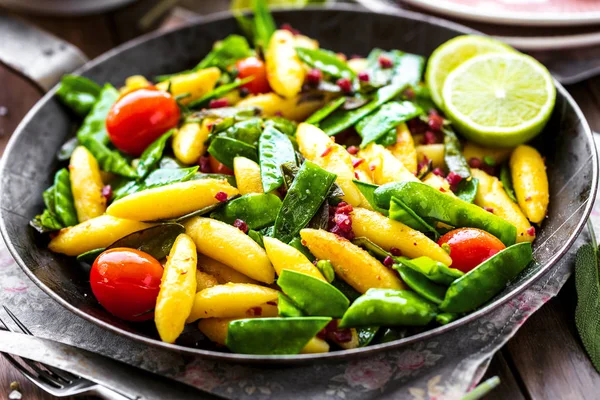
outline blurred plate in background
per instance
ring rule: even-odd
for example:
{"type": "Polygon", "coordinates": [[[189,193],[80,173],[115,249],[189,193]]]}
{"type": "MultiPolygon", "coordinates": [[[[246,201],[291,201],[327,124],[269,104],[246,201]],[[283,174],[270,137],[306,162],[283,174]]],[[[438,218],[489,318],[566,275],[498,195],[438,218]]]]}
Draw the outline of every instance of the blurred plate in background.
{"type": "Polygon", "coordinates": [[[15,10],[37,14],[60,15],[82,15],[103,12],[132,2],[136,0],[0,0],[0,6],[15,10]]]}

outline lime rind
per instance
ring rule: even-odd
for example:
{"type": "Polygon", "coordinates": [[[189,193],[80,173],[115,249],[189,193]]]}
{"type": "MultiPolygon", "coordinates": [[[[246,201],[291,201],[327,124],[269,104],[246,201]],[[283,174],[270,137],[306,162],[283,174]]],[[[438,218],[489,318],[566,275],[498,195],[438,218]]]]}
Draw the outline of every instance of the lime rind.
{"type": "Polygon", "coordinates": [[[444,108],[441,92],[446,78],[454,69],[464,62],[478,55],[494,52],[516,52],[510,46],[491,38],[482,36],[472,35],[463,35],[452,39],[439,46],[431,55],[429,58],[426,70],[425,79],[431,93],[432,99],[437,106],[442,109],[444,108]]]}
{"type": "Polygon", "coordinates": [[[536,60],[529,56],[517,53],[489,53],[474,57],[462,64],[449,74],[445,82],[442,92],[446,112],[460,132],[466,137],[482,145],[507,147],[514,146],[527,142],[541,132],[551,116],[556,97],[556,91],[552,77],[546,68],[536,60]]]}

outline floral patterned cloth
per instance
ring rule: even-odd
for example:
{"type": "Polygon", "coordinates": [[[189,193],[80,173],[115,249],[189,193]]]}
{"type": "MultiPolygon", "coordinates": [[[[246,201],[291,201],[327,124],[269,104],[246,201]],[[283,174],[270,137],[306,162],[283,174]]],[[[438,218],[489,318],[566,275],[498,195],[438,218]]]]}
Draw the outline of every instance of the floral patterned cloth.
{"type": "MultiPolygon", "coordinates": [[[[267,367],[239,365],[188,357],[140,344],[105,330],[74,315],[52,300],[27,278],[11,257],[4,245],[0,240],[0,303],[9,307],[37,336],[49,338],[90,350],[163,375],[169,376],[193,386],[217,393],[231,399],[313,399],[318,400],[351,399],[406,399],[421,400],[458,399],[477,384],[487,368],[492,357],[516,332],[525,321],[545,303],[557,294],[572,272],[576,250],[590,238],[585,230],[572,248],[554,267],[518,296],[481,318],[438,336],[403,348],[354,361],[290,367],[267,367]]],[[[600,232],[600,202],[596,201],[591,218],[596,232],[600,232]]]]}

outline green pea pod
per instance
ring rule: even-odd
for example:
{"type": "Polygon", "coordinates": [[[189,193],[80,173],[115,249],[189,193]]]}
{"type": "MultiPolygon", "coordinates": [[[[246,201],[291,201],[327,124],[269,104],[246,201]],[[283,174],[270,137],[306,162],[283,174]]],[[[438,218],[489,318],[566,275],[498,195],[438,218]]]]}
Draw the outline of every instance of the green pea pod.
{"type": "Polygon", "coordinates": [[[315,164],[309,161],[305,161],[299,170],[285,197],[274,224],[274,237],[286,243],[290,242],[309,222],[319,209],[330,190],[337,176],[321,168],[315,164]]]}
{"type": "Polygon", "coordinates": [[[106,119],[112,106],[117,100],[119,97],[119,93],[111,84],[106,84],[99,93],[98,98],[84,120],[77,133],[77,137],[82,144],[84,138],[92,137],[97,141],[104,145],[108,145],[110,141],[106,129],[106,119]]]}
{"type": "Polygon", "coordinates": [[[373,327],[360,327],[356,328],[357,333],[359,342],[359,347],[364,347],[369,345],[376,336],[380,328],[377,326],[373,327]]]}
{"type": "MultiPolygon", "coordinates": [[[[406,257],[395,257],[395,261],[400,264],[422,274],[430,280],[441,285],[449,286],[453,282],[465,274],[461,271],[455,268],[451,268],[440,262],[425,256],[422,256],[414,259],[409,259],[406,257]]],[[[396,264],[393,268],[397,268],[396,264]]]]}
{"type": "Polygon", "coordinates": [[[330,283],[335,287],[341,292],[352,302],[359,298],[362,295],[358,292],[351,286],[341,279],[335,277],[335,279],[330,283]]]}
{"type": "Polygon", "coordinates": [[[414,54],[407,53],[397,50],[386,51],[376,48],[371,51],[367,58],[367,71],[370,79],[369,82],[371,86],[378,87],[386,85],[391,82],[400,83],[406,83],[415,88],[421,80],[424,68],[424,58],[414,54]],[[392,68],[383,68],[379,61],[381,55],[387,58],[392,62],[392,68]]]}
{"type": "Polygon", "coordinates": [[[449,171],[456,173],[464,179],[469,178],[471,175],[469,165],[462,152],[462,148],[458,138],[454,132],[449,128],[443,128],[444,136],[444,159],[449,171]]]}
{"type": "Polygon", "coordinates": [[[55,213],[55,186],[54,184],[44,191],[42,195],[45,206],[45,207],[53,213],[55,213]]]}
{"type": "Polygon", "coordinates": [[[296,161],[295,152],[294,148],[289,138],[284,134],[272,127],[267,127],[261,134],[258,147],[261,177],[263,189],[266,194],[280,187],[283,183],[283,176],[280,168],[283,164],[296,161]]]}
{"type": "Polygon", "coordinates": [[[215,211],[224,206],[227,202],[239,197],[239,195],[235,195],[228,198],[226,202],[221,202],[211,205],[205,207],[182,216],[173,219],[167,220],[157,221],[160,222],[168,222],[166,223],[175,222],[180,222],[196,216],[201,216],[209,214],[215,211]]]}
{"type": "Polygon", "coordinates": [[[111,172],[125,177],[134,178],[138,178],[136,171],[131,167],[126,159],[117,151],[110,150],[107,146],[93,136],[86,136],[79,139],[82,145],[85,146],[96,159],[101,169],[107,172],[111,172]]]}
{"type": "Polygon", "coordinates": [[[395,269],[397,270],[403,280],[410,288],[423,297],[428,300],[439,305],[443,302],[447,287],[445,287],[434,283],[421,273],[403,265],[398,265],[395,269]]]}
{"type": "Polygon", "coordinates": [[[57,154],[57,159],[60,161],[65,161],[69,160],[73,152],[78,145],[79,147],[79,142],[77,138],[73,137],[63,144],[59,150],[57,154]]]}
{"type": "Polygon", "coordinates": [[[91,265],[100,254],[106,250],[106,248],[96,248],[98,249],[93,249],[81,254],[77,256],[77,260],[91,265]]]}
{"type": "Polygon", "coordinates": [[[396,197],[392,197],[390,204],[389,214],[389,218],[400,222],[418,231],[432,234],[435,240],[439,239],[439,234],[436,229],[429,224],[420,217],[400,199],[396,197]]]}
{"type": "Polygon", "coordinates": [[[313,316],[326,316],[336,318],[342,317],[350,304],[349,300],[340,291],[330,284],[309,275],[289,270],[283,270],[277,280],[277,284],[294,303],[308,315],[313,316]]]}
{"type": "Polygon", "coordinates": [[[353,238],[352,243],[366,250],[374,257],[382,261],[387,257],[392,255],[373,242],[369,239],[365,237],[358,237],[354,239],[353,238]]]}
{"type": "Polygon", "coordinates": [[[65,167],[55,174],[54,185],[54,201],[55,205],[54,210],[59,219],[62,223],[63,227],[73,226],[78,224],[78,220],[71,188],[70,176],[69,172],[65,167]]]}
{"type": "Polygon", "coordinates": [[[248,236],[263,248],[264,248],[263,236],[260,232],[250,229],[249,229],[247,233],[248,236]]]}
{"type": "Polygon", "coordinates": [[[405,328],[388,328],[390,327],[384,329],[377,342],[383,343],[387,343],[398,340],[402,339],[408,336],[409,331],[405,328]]]}
{"type": "Polygon", "coordinates": [[[141,182],[131,181],[122,186],[117,189],[113,189],[113,201],[137,192],[174,183],[187,181],[193,179],[199,167],[197,166],[179,169],[168,168],[158,169],[152,172],[141,182]]]}
{"type": "Polygon", "coordinates": [[[396,128],[392,128],[377,140],[374,142],[382,146],[387,147],[393,145],[397,143],[397,133],[396,128]]]}
{"type": "Polygon", "coordinates": [[[516,237],[516,230],[515,226],[501,218],[477,206],[443,193],[429,186],[419,182],[395,182],[380,186],[375,192],[375,199],[379,207],[389,207],[392,196],[402,199],[406,205],[422,218],[431,218],[455,227],[472,227],[484,230],[499,238],[505,245],[509,246],[515,243],[516,237]]]}
{"type": "Polygon", "coordinates": [[[235,123],[230,127],[219,133],[220,136],[224,136],[241,141],[253,146],[257,145],[260,136],[263,130],[263,122],[261,118],[251,118],[246,120],[235,123]]]}
{"type": "Polygon", "coordinates": [[[311,262],[315,260],[315,258],[310,252],[307,247],[302,244],[302,241],[300,237],[294,237],[288,244],[298,250],[308,258],[311,262]]]}
{"type": "Polygon", "coordinates": [[[130,234],[118,240],[106,248],[109,249],[123,247],[136,249],[148,253],[156,259],[160,260],[164,258],[168,255],[173,244],[178,235],[185,232],[184,226],[177,223],[166,223],[144,229],[130,234]]]}
{"type": "Polygon", "coordinates": [[[267,355],[286,354],[298,354],[310,340],[330,322],[332,318],[324,317],[293,317],[291,318],[257,318],[234,320],[229,323],[226,344],[234,353],[267,355]]]}
{"type": "Polygon", "coordinates": [[[500,180],[503,186],[505,191],[511,200],[516,203],[517,201],[514,190],[510,168],[509,168],[508,164],[503,164],[500,173],[500,180]]]}
{"type": "Polygon", "coordinates": [[[345,313],[339,325],[344,328],[367,326],[379,326],[383,325],[392,326],[424,326],[430,323],[434,319],[437,312],[437,306],[411,291],[403,290],[381,289],[369,289],[366,293],[357,299],[345,313]]]}
{"type": "Polygon", "coordinates": [[[236,80],[230,83],[224,84],[217,87],[205,95],[200,98],[189,103],[187,107],[191,109],[204,107],[209,104],[210,100],[216,99],[221,97],[243,85],[253,80],[255,76],[250,76],[243,79],[236,80]]]}
{"type": "Polygon", "coordinates": [[[322,121],[319,125],[324,132],[331,136],[335,135],[354,125],[375,110],[395,97],[405,89],[406,85],[389,85],[378,89],[373,100],[365,105],[359,108],[351,110],[342,110],[338,109],[322,121]]]}
{"type": "Polygon", "coordinates": [[[379,207],[376,202],[374,193],[377,188],[379,188],[379,185],[372,184],[365,182],[357,180],[352,180],[356,186],[367,200],[374,210],[388,217],[388,210],[384,208],[379,207]]]}
{"type": "Polygon", "coordinates": [[[328,282],[331,283],[335,278],[335,271],[332,264],[329,260],[319,260],[316,265],[319,270],[328,282]]]}
{"type": "Polygon", "coordinates": [[[323,49],[312,49],[298,47],[300,48],[295,48],[299,58],[306,64],[313,68],[319,69],[326,74],[335,78],[348,78],[352,79],[356,76],[355,72],[347,65],[347,63],[339,59],[335,53],[331,51],[323,49]]]}
{"type": "Polygon", "coordinates": [[[231,224],[237,219],[244,220],[250,229],[259,229],[273,224],[282,203],[278,196],[267,193],[265,194],[247,194],[229,202],[217,211],[212,213],[209,217],[231,224]]]}
{"type": "Polygon", "coordinates": [[[436,316],[436,322],[441,325],[445,325],[450,323],[458,319],[462,315],[455,313],[441,313],[436,316]]]}
{"type": "Polygon", "coordinates": [[[341,97],[332,101],[328,104],[311,115],[305,122],[310,124],[317,125],[321,121],[331,114],[341,106],[345,103],[346,99],[345,97],[341,97]]]}
{"type": "Polygon", "coordinates": [[[137,166],[137,173],[140,178],[145,178],[152,169],[156,167],[160,160],[162,156],[167,142],[173,135],[175,131],[173,128],[157,139],[145,149],[141,156],[137,166]]]}
{"type": "Polygon", "coordinates": [[[457,313],[468,312],[478,308],[504,289],[508,283],[512,280],[533,260],[531,243],[525,242],[513,245],[499,252],[451,284],[446,294],[444,301],[440,307],[443,311],[457,313]]]}
{"type": "Polygon", "coordinates": [[[101,92],[101,87],[91,80],[81,76],[71,75],[64,75],[56,93],[63,103],[70,107],[74,111],[81,116],[85,117],[95,104],[101,92]]]}
{"type": "Polygon", "coordinates": [[[401,123],[413,118],[424,112],[413,103],[409,101],[398,102],[392,101],[381,106],[378,110],[359,121],[356,125],[356,129],[358,133],[362,138],[360,146],[362,148],[366,147],[367,145],[380,139],[387,133],[401,123]]]}
{"type": "Polygon", "coordinates": [[[479,179],[470,177],[472,178],[464,179],[458,184],[457,189],[455,193],[457,197],[464,201],[468,203],[473,203],[477,194],[479,183],[479,179]]]}
{"type": "Polygon", "coordinates": [[[278,293],[278,315],[282,317],[301,317],[305,315],[304,313],[289,297],[282,293],[278,293]]]}
{"type": "Polygon", "coordinates": [[[56,215],[50,212],[47,208],[43,213],[34,217],[30,222],[30,226],[34,228],[38,233],[43,234],[59,230],[63,227],[61,223],[56,215]]]}
{"type": "Polygon", "coordinates": [[[233,169],[233,159],[238,156],[246,157],[256,162],[258,160],[256,147],[248,144],[244,142],[226,137],[220,137],[220,136],[213,139],[208,149],[208,153],[212,155],[216,159],[231,169],[233,169]]]}
{"type": "Polygon", "coordinates": [[[235,176],[226,174],[206,173],[197,172],[192,176],[191,180],[212,179],[225,180],[231,185],[235,187],[237,187],[237,182],[236,184],[235,176]]]}
{"type": "Polygon", "coordinates": [[[392,78],[392,84],[400,85],[404,85],[406,84],[412,87],[418,86],[420,81],[421,83],[425,65],[425,61],[424,57],[415,54],[407,53],[403,53],[394,69],[394,75],[392,78]]]}
{"type": "Polygon", "coordinates": [[[297,127],[297,123],[289,120],[282,117],[272,117],[265,120],[264,123],[264,127],[272,127],[283,133],[289,137],[290,139],[295,137],[297,127]]]}
{"type": "Polygon", "coordinates": [[[163,156],[159,162],[158,168],[168,168],[172,169],[181,168],[185,168],[185,165],[179,162],[179,161],[172,157],[168,156],[163,156]]]}

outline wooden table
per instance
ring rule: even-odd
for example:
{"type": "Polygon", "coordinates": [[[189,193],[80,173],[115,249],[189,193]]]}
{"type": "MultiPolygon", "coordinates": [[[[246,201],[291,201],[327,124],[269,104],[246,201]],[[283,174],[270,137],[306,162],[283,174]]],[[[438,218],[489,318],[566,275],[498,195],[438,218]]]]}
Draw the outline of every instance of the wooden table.
{"type": "MultiPolygon", "coordinates": [[[[502,381],[501,386],[489,395],[487,399],[588,399],[600,397],[600,378],[586,357],[576,333],[573,319],[576,301],[573,279],[570,279],[559,295],[550,301],[527,321],[517,334],[493,359],[486,377],[498,375],[502,381]]],[[[57,18],[33,16],[23,16],[28,20],[79,47],[88,57],[93,58],[115,46],[141,34],[135,23],[156,1],[144,1],[119,10],[99,15],[77,18],[57,18]]],[[[22,78],[0,65],[0,142],[0,151],[4,149],[10,135],[21,119],[33,104],[41,97],[42,93],[22,78]]],[[[594,130],[600,131],[600,77],[567,88],[579,104],[594,130]]],[[[0,356],[0,399],[8,398],[10,382],[19,381],[24,400],[52,399],[32,385],[0,356]]],[[[185,0],[180,2],[181,6],[200,13],[207,13],[228,7],[225,1],[203,1],[185,0]]],[[[172,17],[161,25],[177,23],[177,17],[172,17]]]]}

